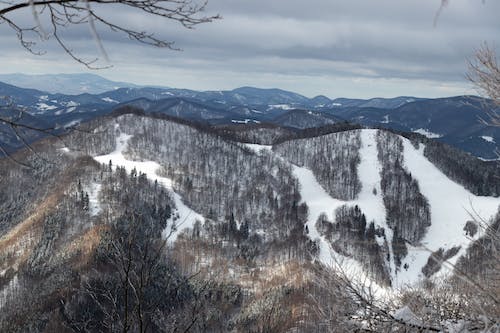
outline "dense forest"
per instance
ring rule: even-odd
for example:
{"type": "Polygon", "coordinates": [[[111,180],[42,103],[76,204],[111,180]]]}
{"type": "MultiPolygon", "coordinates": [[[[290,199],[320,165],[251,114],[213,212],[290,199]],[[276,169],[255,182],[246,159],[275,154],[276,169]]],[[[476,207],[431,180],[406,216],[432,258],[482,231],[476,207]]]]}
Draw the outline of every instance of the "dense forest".
{"type": "Polygon", "coordinates": [[[288,141],[273,147],[273,150],[284,157],[292,163],[300,166],[304,166],[312,170],[318,180],[332,197],[344,200],[351,200],[355,199],[360,190],[361,185],[358,178],[357,167],[360,161],[359,150],[361,142],[358,131],[349,131],[345,132],[330,134],[308,139],[288,141]]]}

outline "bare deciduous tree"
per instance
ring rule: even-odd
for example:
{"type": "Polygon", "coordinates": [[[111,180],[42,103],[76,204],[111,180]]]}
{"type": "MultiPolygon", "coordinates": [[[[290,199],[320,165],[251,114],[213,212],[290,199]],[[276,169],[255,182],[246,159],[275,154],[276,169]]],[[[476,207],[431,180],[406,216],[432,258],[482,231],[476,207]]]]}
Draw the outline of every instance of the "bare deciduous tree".
{"type": "MultiPolygon", "coordinates": [[[[500,69],[495,51],[491,46],[484,42],[478,50],[477,50],[473,59],[469,61],[469,69],[467,75],[467,79],[472,82],[481,94],[486,96],[493,100],[495,104],[500,105],[500,69]]],[[[500,115],[498,111],[492,111],[490,115],[492,120],[491,123],[496,126],[500,126],[500,115]]]]}

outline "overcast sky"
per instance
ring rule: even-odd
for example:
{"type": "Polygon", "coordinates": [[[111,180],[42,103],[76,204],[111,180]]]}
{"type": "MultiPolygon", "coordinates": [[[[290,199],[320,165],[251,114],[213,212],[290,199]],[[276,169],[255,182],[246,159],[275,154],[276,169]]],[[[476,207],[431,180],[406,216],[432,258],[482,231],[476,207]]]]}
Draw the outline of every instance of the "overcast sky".
{"type": "MultiPolygon", "coordinates": [[[[391,97],[401,95],[435,97],[475,93],[464,77],[467,68],[466,61],[484,40],[493,43],[500,51],[500,0],[451,0],[449,5],[441,14],[435,27],[433,21],[441,0],[209,0],[207,14],[218,13],[223,16],[223,20],[198,26],[195,30],[188,30],[167,21],[116,9],[105,11],[110,18],[144,30],[153,31],[167,40],[174,40],[183,51],[177,52],[138,45],[117,34],[99,30],[113,68],[95,72],[109,79],[137,83],[203,90],[233,89],[240,86],[275,87],[294,91],[310,97],[321,94],[331,97],[391,97]]],[[[3,23],[0,27],[1,58],[0,73],[64,73],[89,72],[84,67],[74,62],[59,48],[50,42],[38,44],[40,49],[48,52],[42,56],[35,56],[28,53],[20,46],[16,37],[3,23]]],[[[78,31],[70,31],[66,37],[69,44],[83,56],[100,56],[87,26],[78,31]]],[[[30,10],[18,14],[17,19],[28,21],[32,18],[30,10]]]]}

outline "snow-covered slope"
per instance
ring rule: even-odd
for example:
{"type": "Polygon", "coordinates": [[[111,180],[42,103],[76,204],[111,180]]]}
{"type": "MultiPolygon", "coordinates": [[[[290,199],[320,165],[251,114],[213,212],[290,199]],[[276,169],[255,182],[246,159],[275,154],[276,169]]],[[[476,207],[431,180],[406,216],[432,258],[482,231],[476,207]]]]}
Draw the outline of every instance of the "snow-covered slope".
{"type": "Polygon", "coordinates": [[[402,264],[408,264],[408,270],[403,269],[396,277],[398,284],[415,282],[421,275],[420,269],[425,265],[431,251],[435,251],[441,248],[447,250],[460,245],[460,252],[448,261],[453,264],[459,256],[463,254],[472,239],[477,239],[480,233],[473,238],[466,236],[464,229],[466,222],[476,219],[488,221],[497,213],[500,202],[500,198],[476,196],[468,191],[462,186],[454,182],[447,177],[429,161],[423,155],[424,146],[422,144],[418,150],[408,140],[403,139],[405,166],[418,181],[422,193],[427,199],[431,208],[431,225],[421,242],[421,246],[409,246],[409,253],[402,264]]]}
{"type": "MultiPolygon", "coordinates": [[[[193,226],[196,221],[204,222],[204,217],[194,211],[183,203],[181,196],[173,191],[172,182],[169,178],[161,177],[157,173],[161,166],[157,162],[149,161],[133,161],[126,158],[123,153],[126,152],[128,140],[133,136],[123,133],[117,136],[115,151],[109,154],[93,157],[97,161],[106,164],[111,161],[112,165],[124,167],[130,173],[134,168],[139,173],[143,173],[152,181],[156,181],[167,189],[171,191],[176,206],[176,210],[173,215],[174,219],[168,223],[166,228],[163,233],[164,237],[168,238],[169,242],[174,242],[182,231],[193,226]]],[[[118,126],[116,129],[119,130],[118,126]]]]}
{"type": "MultiPolygon", "coordinates": [[[[460,185],[451,180],[423,155],[423,146],[416,150],[409,140],[403,139],[404,157],[403,166],[419,184],[421,192],[428,201],[431,213],[431,225],[426,231],[423,238],[419,244],[407,245],[409,254],[404,257],[400,268],[396,268],[393,251],[393,230],[388,226],[383,196],[380,184],[382,167],[377,154],[377,130],[361,130],[360,162],[358,166],[358,176],[362,185],[361,190],[355,200],[345,201],[331,197],[320,184],[311,170],[293,165],[293,173],[299,181],[302,200],[306,203],[309,209],[308,223],[309,237],[313,240],[319,240],[320,253],[319,258],[326,265],[332,265],[335,256],[327,240],[317,231],[316,224],[319,216],[324,212],[330,221],[335,222],[335,210],[344,205],[352,206],[357,205],[365,215],[367,221],[374,221],[376,228],[383,228],[385,236],[375,238],[381,247],[387,241],[388,256],[387,263],[393,286],[417,283],[423,277],[422,270],[431,254],[441,248],[445,251],[460,246],[460,252],[449,260],[452,265],[460,255],[464,254],[465,250],[473,239],[467,236],[464,227],[467,221],[477,218],[488,221],[497,213],[500,202],[500,198],[476,196],[460,185]]],[[[439,274],[446,274],[446,268],[442,268],[439,274]]],[[[254,145],[253,150],[259,150],[254,145]]]]}

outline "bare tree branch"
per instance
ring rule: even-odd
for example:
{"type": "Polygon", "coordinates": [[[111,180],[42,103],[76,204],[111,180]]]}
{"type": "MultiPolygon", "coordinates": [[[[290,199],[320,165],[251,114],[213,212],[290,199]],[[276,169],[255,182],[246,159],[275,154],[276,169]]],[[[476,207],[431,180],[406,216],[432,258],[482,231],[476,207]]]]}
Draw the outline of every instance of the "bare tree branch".
{"type": "MultiPolygon", "coordinates": [[[[496,53],[494,49],[486,43],[483,43],[480,48],[476,52],[474,58],[468,61],[468,65],[469,69],[466,77],[477,89],[479,93],[492,99],[494,103],[500,107],[500,68],[496,57],[496,53]]],[[[492,110],[489,115],[491,119],[489,125],[500,126],[500,114],[498,110],[492,110]]]]}
{"type": "Polygon", "coordinates": [[[114,32],[122,33],[134,41],[156,47],[179,50],[173,46],[175,42],[156,37],[154,33],[133,29],[117,17],[110,17],[102,12],[103,6],[114,7],[131,8],[137,12],[141,12],[146,15],[151,15],[179,23],[186,28],[191,29],[199,24],[211,22],[221,18],[220,15],[203,15],[207,5],[206,1],[198,3],[188,0],[87,0],[83,2],[74,0],[30,0],[26,1],[1,1],[6,6],[0,7],[0,23],[7,23],[15,32],[22,46],[30,52],[39,55],[44,53],[33,49],[36,45],[36,39],[45,40],[53,38],[62,49],[72,58],[76,61],[91,69],[97,69],[109,67],[95,66],[99,58],[86,59],[76,53],[64,38],[62,32],[69,27],[84,24],[88,24],[92,36],[102,57],[107,60],[107,54],[97,31],[97,23],[101,26],[109,29],[114,32]],[[30,7],[34,22],[33,26],[23,27],[8,15],[30,7]],[[47,32],[42,26],[42,22],[50,22],[47,32]],[[91,7],[92,3],[100,5],[98,9],[91,7]],[[36,38],[29,38],[32,34],[36,38]]]}

